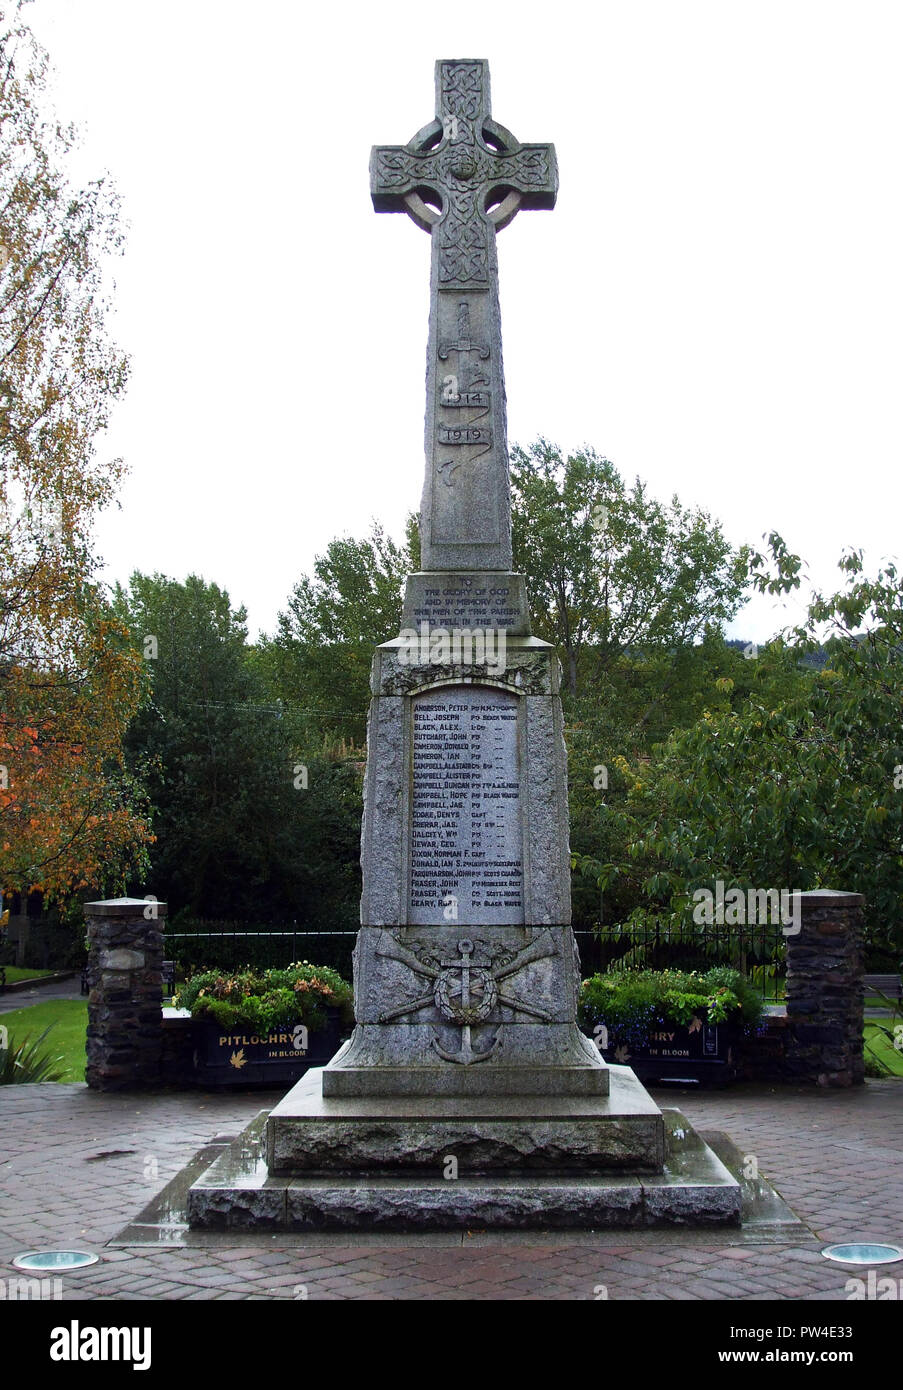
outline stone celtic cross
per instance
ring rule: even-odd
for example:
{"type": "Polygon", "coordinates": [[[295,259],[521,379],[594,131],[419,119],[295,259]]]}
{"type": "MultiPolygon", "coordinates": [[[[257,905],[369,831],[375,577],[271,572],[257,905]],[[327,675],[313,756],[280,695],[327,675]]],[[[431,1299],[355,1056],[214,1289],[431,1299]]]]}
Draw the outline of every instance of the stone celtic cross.
{"type": "Polygon", "coordinates": [[[512,560],[509,480],[495,233],[509,224],[521,208],[553,208],[557,192],[557,165],[552,144],[522,144],[491,117],[488,63],[481,60],[440,60],[436,65],[436,117],[406,145],[373,147],[370,169],[372,201],[376,212],[406,212],[432,239],[430,323],[427,376],[426,472],[421,513],[422,570],[510,570],[512,560]]]}
{"type": "Polygon", "coordinates": [[[557,656],[551,643],[531,636],[524,576],[511,572],[510,516],[495,235],[522,207],[552,207],[557,191],[552,146],[521,145],[491,118],[486,63],[444,60],[437,65],[437,118],[405,146],[373,149],[370,186],[377,211],[404,210],[432,234],[432,277],[428,374],[426,490],[421,518],[424,570],[407,575],[400,636],[378,642],[372,667],[361,849],[362,895],[354,964],[354,1032],[323,1069],[311,1069],[266,1118],[266,1171],[245,1172],[239,1156],[261,1152],[258,1122],[197,1178],[188,1194],[189,1220],[197,1227],[255,1226],[286,1230],[470,1230],[483,1228],[649,1226],[670,1222],[740,1223],[740,1184],[692,1131],[680,1149],[681,1172],[667,1171],[665,1117],[626,1065],[611,1069],[578,1024],[579,961],[571,925],[567,762],[557,656]],[[507,635],[501,663],[444,651],[410,662],[403,635],[413,622],[427,628],[493,628],[507,635]]]}

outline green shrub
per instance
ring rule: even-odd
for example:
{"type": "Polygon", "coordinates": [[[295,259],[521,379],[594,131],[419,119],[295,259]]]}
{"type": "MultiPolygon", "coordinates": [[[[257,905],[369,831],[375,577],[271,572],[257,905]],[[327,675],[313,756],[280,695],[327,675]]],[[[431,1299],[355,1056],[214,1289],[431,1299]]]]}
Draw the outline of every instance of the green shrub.
{"type": "Polygon", "coordinates": [[[685,1026],[700,1015],[713,1024],[731,1022],[751,1027],[758,1023],[762,1010],[762,999],[739,972],[728,967],[720,966],[704,972],[637,970],[613,971],[592,976],[582,982],[579,1005],[579,1023],[590,1035],[597,1024],[604,1024],[611,1035],[638,1047],[650,1031],[669,1023],[685,1026]]]}
{"type": "Polygon", "coordinates": [[[353,992],[351,987],[333,968],[300,962],[284,968],[259,971],[248,969],[232,974],[209,970],[193,976],[179,987],[174,997],[175,1007],[188,1008],[194,1018],[210,1018],[224,1028],[240,1025],[254,1028],[256,1032],[265,1033],[279,1026],[302,1023],[312,1032],[324,1029],[327,1021],[327,1007],[340,1008],[343,1022],[353,1023],[353,992]]]}

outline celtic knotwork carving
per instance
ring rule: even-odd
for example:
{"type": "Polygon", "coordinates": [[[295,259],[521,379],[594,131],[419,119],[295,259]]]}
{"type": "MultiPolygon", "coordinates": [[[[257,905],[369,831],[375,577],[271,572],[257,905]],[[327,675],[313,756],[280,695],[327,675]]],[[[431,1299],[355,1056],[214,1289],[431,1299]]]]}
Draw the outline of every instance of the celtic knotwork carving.
{"type": "Polygon", "coordinates": [[[520,182],[527,185],[546,186],[550,181],[549,157],[544,150],[533,147],[527,147],[513,154],[500,157],[495,166],[500,181],[507,179],[513,183],[520,182]]]}
{"type": "Polygon", "coordinates": [[[489,269],[488,258],[487,228],[477,209],[475,192],[454,190],[448,193],[448,210],[437,231],[439,243],[439,277],[441,283],[483,283],[487,281],[489,269]]]}
{"type": "Polygon", "coordinates": [[[441,91],[443,107],[450,114],[470,122],[475,121],[483,114],[484,102],[483,81],[483,63],[442,63],[441,91]]]}
{"type": "Polygon", "coordinates": [[[457,144],[442,152],[439,162],[442,175],[455,187],[465,187],[472,183],[481,182],[486,176],[485,162],[476,148],[462,148],[457,144]]]}
{"type": "Polygon", "coordinates": [[[475,229],[456,220],[449,224],[447,233],[441,240],[439,250],[439,283],[473,287],[484,285],[488,282],[488,253],[485,247],[479,244],[479,234],[475,229]]]}
{"type": "Polygon", "coordinates": [[[488,67],[482,62],[441,61],[438,66],[436,125],[423,130],[407,147],[375,147],[371,164],[371,190],[377,211],[405,210],[421,228],[433,233],[440,285],[476,289],[489,287],[493,231],[508,225],[521,206],[552,206],[557,182],[552,146],[521,146],[510,133],[490,118],[488,67]]]}
{"type": "Polygon", "coordinates": [[[441,150],[440,154],[417,154],[403,147],[383,147],[377,150],[376,174],[378,183],[387,188],[406,189],[421,185],[433,185],[442,192],[448,184],[453,199],[454,191],[467,192],[490,186],[546,187],[551,179],[548,156],[542,148],[524,147],[512,153],[501,152],[489,154],[474,142],[463,149],[459,141],[441,150]]]}
{"type": "Polygon", "coordinates": [[[378,158],[376,167],[377,177],[383,186],[401,189],[415,186],[419,184],[433,184],[439,179],[440,173],[438,161],[433,155],[416,155],[403,148],[385,147],[377,151],[378,158]]]}

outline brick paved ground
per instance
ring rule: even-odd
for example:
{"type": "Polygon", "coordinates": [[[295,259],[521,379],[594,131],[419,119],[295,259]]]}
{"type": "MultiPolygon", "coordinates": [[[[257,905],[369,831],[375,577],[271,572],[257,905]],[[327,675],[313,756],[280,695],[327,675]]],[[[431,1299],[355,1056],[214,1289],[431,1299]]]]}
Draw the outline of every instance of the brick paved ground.
{"type": "Polygon", "coordinates": [[[712,1094],[655,1093],[661,1104],[678,1105],[697,1128],[723,1130],[757,1164],[814,1234],[785,1244],[730,1244],[731,1236],[696,1233],[523,1234],[413,1237],[208,1237],[206,1244],[164,1248],[105,1248],[201,1147],[218,1133],[234,1133],[276,1097],[254,1094],[223,1096],[198,1093],[112,1096],[69,1085],[0,1087],[0,1276],[10,1276],[9,1260],[22,1250],[38,1247],[86,1247],[102,1255],[100,1264],[64,1278],[63,1298],[222,1299],[507,1299],[593,1299],[604,1285],[609,1299],[843,1299],[847,1272],[820,1257],[821,1242],[869,1237],[903,1244],[903,1082],[885,1080],[855,1091],[829,1093],[744,1087],[712,1094]]]}

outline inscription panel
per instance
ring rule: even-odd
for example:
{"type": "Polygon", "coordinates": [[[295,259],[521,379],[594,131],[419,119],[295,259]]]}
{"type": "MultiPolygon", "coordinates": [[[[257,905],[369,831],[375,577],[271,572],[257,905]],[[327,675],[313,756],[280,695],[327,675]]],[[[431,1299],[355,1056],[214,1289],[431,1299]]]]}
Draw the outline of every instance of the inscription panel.
{"type": "Polygon", "coordinates": [[[518,719],[519,697],[490,687],[460,686],[427,692],[413,700],[413,775],[409,922],[419,925],[516,925],[524,922],[518,719]]]}
{"type": "Polygon", "coordinates": [[[523,608],[509,601],[511,585],[478,586],[449,583],[436,583],[424,588],[422,602],[412,610],[414,622],[427,621],[431,627],[505,629],[523,621],[523,608]]]}
{"type": "Polygon", "coordinates": [[[474,571],[466,573],[449,572],[421,573],[408,577],[404,596],[402,628],[418,628],[421,622],[428,622],[429,627],[503,629],[510,634],[529,635],[530,627],[528,604],[523,576],[509,573],[474,571]]]}

